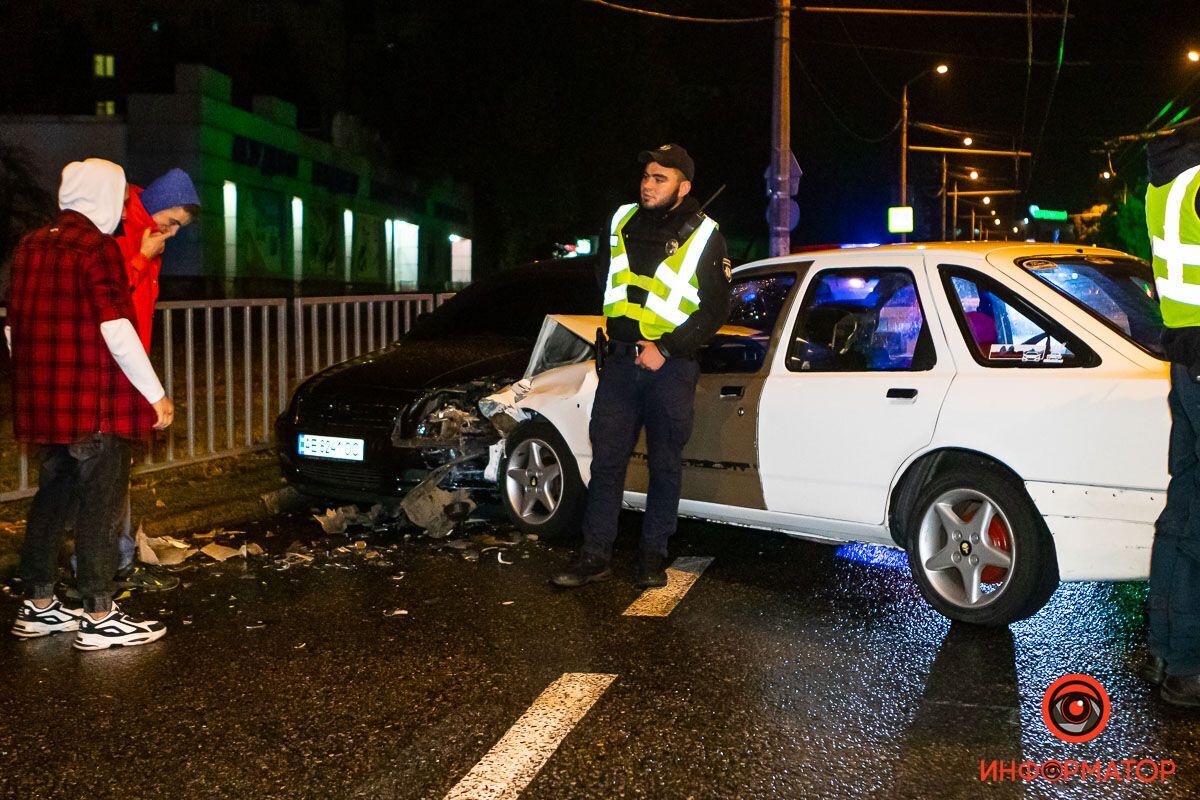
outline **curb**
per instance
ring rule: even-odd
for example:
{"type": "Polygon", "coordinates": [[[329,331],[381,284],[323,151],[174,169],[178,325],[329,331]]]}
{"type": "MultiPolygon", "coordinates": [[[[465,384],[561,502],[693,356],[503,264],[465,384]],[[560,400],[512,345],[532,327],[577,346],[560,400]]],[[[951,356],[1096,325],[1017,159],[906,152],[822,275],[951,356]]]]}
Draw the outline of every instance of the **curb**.
{"type": "Polygon", "coordinates": [[[165,515],[157,514],[142,521],[142,526],[146,535],[152,537],[171,535],[204,528],[224,527],[260,518],[268,512],[261,499],[254,498],[221,503],[177,513],[165,515]]]}

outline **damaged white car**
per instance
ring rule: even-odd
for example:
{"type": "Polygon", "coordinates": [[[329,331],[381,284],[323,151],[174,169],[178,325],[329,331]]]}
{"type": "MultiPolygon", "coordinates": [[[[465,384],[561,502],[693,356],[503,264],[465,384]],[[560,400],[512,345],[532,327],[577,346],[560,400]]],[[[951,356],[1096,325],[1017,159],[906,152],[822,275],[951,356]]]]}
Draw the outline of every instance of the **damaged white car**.
{"type": "MultiPolygon", "coordinates": [[[[1162,329],[1150,266],[1119,251],[1044,244],[956,243],[823,251],[756,262],[734,272],[731,322],[702,353],[693,436],[685,450],[681,515],[839,543],[854,541],[901,547],[924,597],[947,618],[1000,626],[1036,613],[1062,580],[1131,580],[1147,576],[1154,522],[1165,501],[1168,430],[1167,368],[1158,343],[1162,329]]],[[[506,436],[503,461],[496,469],[502,502],[521,530],[551,535],[574,529],[585,499],[590,460],[588,426],[597,379],[592,344],[603,317],[549,317],[523,380],[481,401],[480,408],[506,436]]],[[[629,508],[643,508],[648,480],[644,436],[631,458],[624,499],[629,508]]]]}

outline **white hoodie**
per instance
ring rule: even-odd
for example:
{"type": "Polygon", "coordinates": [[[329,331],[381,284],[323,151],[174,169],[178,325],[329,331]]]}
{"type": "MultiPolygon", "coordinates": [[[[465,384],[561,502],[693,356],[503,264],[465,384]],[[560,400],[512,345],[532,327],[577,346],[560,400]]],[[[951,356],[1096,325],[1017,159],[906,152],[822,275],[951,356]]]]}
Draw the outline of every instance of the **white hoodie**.
{"type": "Polygon", "coordinates": [[[120,223],[125,200],[126,180],[123,168],[107,160],[91,158],[81,162],[71,162],[63,168],[59,196],[59,207],[64,210],[72,210],[82,214],[90,220],[106,235],[111,235],[120,223]]]}

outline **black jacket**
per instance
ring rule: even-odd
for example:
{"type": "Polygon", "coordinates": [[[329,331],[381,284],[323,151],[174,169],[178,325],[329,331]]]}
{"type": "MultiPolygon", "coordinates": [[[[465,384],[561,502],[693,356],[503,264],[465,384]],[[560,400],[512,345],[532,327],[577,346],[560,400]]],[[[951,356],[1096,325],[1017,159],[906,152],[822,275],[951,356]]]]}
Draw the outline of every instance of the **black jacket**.
{"type": "MultiPolygon", "coordinates": [[[[665,334],[658,341],[659,349],[668,357],[692,358],[716,333],[728,318],[730,301],[725,240],[718,230],[713,233],[700,257],[697,272],[699,307],[684,324],[665,334]]],[[[666,255],[667,241],[677,240],[680,229],[699,209],[699,204],[692,197],[685,197],[677,208],[663,212],[638,210],[623,229],[625,244],[631,271],[641,276],[652,276],[666,255]]],[[[643,339],[638,322],[625,317],[608,319],[608,336],[615,341],[633,343],[643,339]]],[[[606,287],[609,265],[609,226],[605,225],[600,241],[600,256],[597,260],[597,277],[602,293],[606,287]]],[[[631,284],[628,288],[628,301],[644,305],[647,291],[631,284]]]]}

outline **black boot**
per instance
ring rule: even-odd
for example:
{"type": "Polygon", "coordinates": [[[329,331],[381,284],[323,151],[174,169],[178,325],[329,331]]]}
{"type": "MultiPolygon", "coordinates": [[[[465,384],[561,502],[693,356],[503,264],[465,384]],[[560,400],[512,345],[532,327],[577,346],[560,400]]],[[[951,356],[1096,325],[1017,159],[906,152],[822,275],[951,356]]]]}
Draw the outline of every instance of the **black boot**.
{"type": "Polygon", "coordinates": [[[1148,655],[1138,672],[1139,677],[1152,685],[1161,686],[1164,681],[1166,673],[1166,663],[1164,659],[1153,655],[1148,655]]]}
{"type": "Polygon", "coordinates": [[[1200,675],[1173,676],[1167,675],[1162,684],[1160,694],[1163,701],[1174,706],[1193,708],[1200,708],[1200,675]]]}
{"type": "Polygon", "coordinates": [[[639,569],[636,580],[636,585],[642,589],[665,587],[668,581],[664,566],[667,559],[659,553],[643,552],[641,554],[639,569]]]}
{"type": "Polygon", "coordinates": [[[552,577],[550,582],[557,586],[565,588],[573,588],[583,586],[589,583],[608,580],[612,574],[609,561],[593,554],[583,553],[569,569],[552,577]]]}

